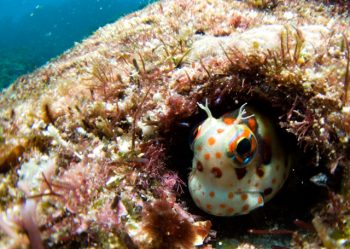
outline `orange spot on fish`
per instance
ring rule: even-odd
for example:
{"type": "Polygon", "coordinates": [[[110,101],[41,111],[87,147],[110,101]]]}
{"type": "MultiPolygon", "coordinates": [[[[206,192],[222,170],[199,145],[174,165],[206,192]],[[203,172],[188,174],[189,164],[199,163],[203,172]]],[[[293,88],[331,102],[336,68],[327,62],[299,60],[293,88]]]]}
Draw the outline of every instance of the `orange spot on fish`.
{"type": "Polygon", "coordinates": [[[264,171],[262,167],[257,167],[256,170],[257,175],[261,178],[264,176],[264,171]]]}
{"type": "Polygon", "coordinates": [[[208,210],[211,210],[212,209],[212,205],[211,204],[207,204],[206,206],[208,210]]]}
{"type": "Polygon", "coordinates": [[[233,192],[229,192],[228,194],[228,198],[231,199],[233,199],[234,195],[233,192]]]}
{"type": "Polygon", "coordinates": [[[209,195],[212,199],[215,195],[215,191],[214,193],[213,191],[209,193],[209,195]]]}
{"type": "Polygon", "coordinates": [[[248,125],[251,130],[255,133],[256,131],[256,122],[255,118],[252,118],[248,119],[248,125]]]}
{"type": "Polygon", "coordinates": [[[248,211],[249,209],[249,205],[247,204],[242,207],[242,212],[244,212],[244,213],[248,211]]]}
{"type": "Polygon", "coordinates": [[[263,199],[260,195],[258,198],[258,204],[262,204],[263,203],[263,199]]]}
{"type": "Polygon", "coordinates": [[[223,132],[225,130],[220,128],[218,130],[217,128],[217,133],[219,133],[219,134],[223,132]]]}
{"type": "Polygon", "coordinates": [[[257,146],[257,143],[255,138],[253,137],[251,140],[251,152],[255,151],[257,146]]]}
{"type": "Polygon", "coordinates": [[[248,195],[244,193],[245,194],[241,194],[241,200],[243,200],[244,201],[248,199],[248,195]]]}
{"type": "Polygon", "coordinates": [[[277,179],[275,178],[272,179],[272,184],[276,184],[277,183],[277,179]]]}
{"type": "Polygon", "coordinates": [[[228,152],[231,154],[233,154],[234,150],[235,150],[236,146],[237,139],[236,139],[232,141],[231,142],[229,145],[228,152]]]}
{"type": "Polygon", "coordinates": [[[216,141],[214,137],[210,137],[208,140],[208,144],[211,146],[215,144],[216,141]]]}
{"type": "Polygon", "coordinates": [[[235,211],[234,208],[231,207],[227,209],[228,214],[229,213],[233,213],[235,211]]]}
{"type": "Polygon", "coordinates": [[[233,118],[225,117],[223,120],[225,124],[230,125],[232,125],[234,123],[235,119],[236,118],[233,118]]]}
{"type": "Polygon", "coordinates": [[[246,175],[247,171],[245,168],[235,168],[236,175],[238,180],[241,180],[246,175]]]}
{"type": "Polygon", "coordinates": [[[202,145],[198,145],[196,149],[198,151],[202,151],[202,145]]]}
{"type": "Polygon", "coordinates": [[[216,152],[215,155],[216,158],[221,158],[221,153],[220,152],[216,152]]]}
{"type": "Polygon", "coordinates": [[[215,176],[216,178],[220,178],[222,175],[222,170],[221,172],[220,168],[216,167],[213,167],[211,171],[215,176]]]}
{"type": "Polygon", "coordinates": [[[226,208],[226,204],[222,203],[218,206],[221,208],[226,208]]]}
{"type": "Polygon", "coordinates": [[[199,161],[197,161],[196,167],[198,171],[202,172],[203,170],[203,164],[199,161]]]}
{"type": "Polygon", "coordinates": [[[210,158],[210,154],[209,153],[205,153],[204,158],[207,160],[211,159],[210,158]]]}
{"type": "Polygon", "coordinates": [[[249,137],[251,133],[248,128],[245,127],[240,137],[239,135],[239,139],[240,138],[244,137],[242,138],[248,138],[249,137]]]}

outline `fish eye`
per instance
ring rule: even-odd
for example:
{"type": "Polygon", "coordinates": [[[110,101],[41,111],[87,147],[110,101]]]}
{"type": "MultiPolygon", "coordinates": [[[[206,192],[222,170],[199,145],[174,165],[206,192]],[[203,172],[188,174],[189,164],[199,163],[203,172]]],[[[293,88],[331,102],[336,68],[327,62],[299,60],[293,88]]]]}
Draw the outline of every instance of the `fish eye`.
{"type": "Polygon", "coordinates": [[[257,142],[255,136],[251,133],[247,133],[246,131],[242,133],[244,134],[234,134],[229,142],[229,144],[227,152],[227,156],[231,158],[235,163],[236,167],[245,167],[254,157],[256,150],[257,142]]]}
{"type": "Polygon", "coordinates": [[[239,155],[244,157],[244,155],[248,154],[251,150],[251,143],[249,139],[248,138],[244,138],[240,140],[237,145],[236,150],[238,154],[239,155]]]}

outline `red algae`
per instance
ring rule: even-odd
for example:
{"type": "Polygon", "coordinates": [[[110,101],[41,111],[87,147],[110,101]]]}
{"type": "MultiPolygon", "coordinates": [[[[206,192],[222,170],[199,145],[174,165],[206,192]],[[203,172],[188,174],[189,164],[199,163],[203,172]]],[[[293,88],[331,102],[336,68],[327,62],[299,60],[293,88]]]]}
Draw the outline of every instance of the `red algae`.
{"type": "MultiPolygon", "coordinates": [[[[174,144],[179,151],[189,145],[176,143],[182,135],[180,126],[188,129],[199,119],[200,113],[197,103],[207,100],[215,115],[237,108],[239,103],[248,102],[274,114],[281,130],[291,134],[296,147],[307,154],[308,158],[293,177],[300,179],[304,173],[314,170],[326,174],[329,180],[324,185],[329,196],[313,205],[308,212],[315,230],[307,234],[292,235],[291,245],[300,245],[300,237],[308,246],[321,245],[330,248],[334,245],[345,246],[349,244],[349,157],[350,116],[349,83],[349,19],[345,1],[206,1],[168,0],[155,3],[98,30],[90,37],[35,71],[19,78],[0,94],[0,226],[1,230],[0,247],[27,247],[41,244],[45,247],[67,248],[71,247],[124,248],[212,248],[215,244],[215,233],[210,230],[213,218],[205,216],[200,219],[198,210],[191,208],[191,202],[186,196],[185,182],[191,162],[186,165],[178,158],[174,158],[174,144]],[[37,218],[22,226],[18,222],[24,209],[37,218]],[[329,184],[333,178],[341,182],[336,188],[329,184]],[[22,206],[32,201],[36,204],[35,209],[22,206]]],[[[238,238],[237,248],[250,248],[273,245],[261,243],[247,232],[248,241],[238,238]]],[[[217,230],[217,238],[235,236],[235,232],[217,230]]],[[[278,219],[265,226],[283,227],[287,221],[278,219]]]]}

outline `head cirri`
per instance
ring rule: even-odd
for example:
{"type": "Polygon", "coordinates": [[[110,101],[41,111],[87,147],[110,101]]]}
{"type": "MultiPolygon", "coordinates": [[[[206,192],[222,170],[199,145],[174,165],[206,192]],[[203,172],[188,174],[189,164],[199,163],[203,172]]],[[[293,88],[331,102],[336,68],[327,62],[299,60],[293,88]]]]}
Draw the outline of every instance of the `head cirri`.
{"type": "Polygon", "coordinates": [[[192,147],[194,152],[192,168],[189,178],[189,187],[190,193],[196,205],[205,212],[218,216],[229,216],[245,214],[263,205],[275,195],[282,186],[288,176],[290,165],[290,160],[277,134],[274,126],[266,116],[249,108],[245,109],[245,104],[235,111],[228,113],[217,119],[213,117],[208,106],[198,105],[207,113],[208,117],[197,129],[192,147]]]}

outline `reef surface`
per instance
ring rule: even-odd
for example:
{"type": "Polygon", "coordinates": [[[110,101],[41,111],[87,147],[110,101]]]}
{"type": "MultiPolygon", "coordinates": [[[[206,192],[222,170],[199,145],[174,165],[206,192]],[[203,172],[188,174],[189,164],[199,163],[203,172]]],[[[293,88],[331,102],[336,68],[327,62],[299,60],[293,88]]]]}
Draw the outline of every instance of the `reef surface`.
{"type": "Polygon", "coordinates": [[[159,2],[97,30],[94,34],[65,53],[32,73],[21,77],[0,94],[0,247],[7,248],[199,248],[259,248],[276,247],[315,248],[323,246],[327,248],[342,248],[350,245],[349,147],[350,123],[349,76],[349,53],[350,27],[346,3],[324,1],[272,1],[168,0],[159,2]],[[285,188],[270,204],[248,215],[230,218],[217,218],[204,214],[194,207],[185,183],[191,166],[191,154],[188,138],[192,128],[204,117],[197,104],[206,100],[216,117],[245,103],[264,110],[280,128],[286,144],[290,147],[296,162],[285,188]]]}

